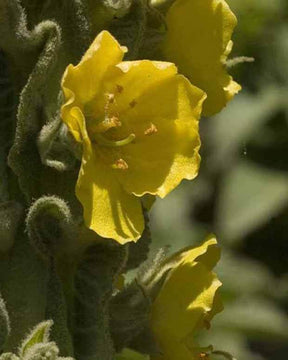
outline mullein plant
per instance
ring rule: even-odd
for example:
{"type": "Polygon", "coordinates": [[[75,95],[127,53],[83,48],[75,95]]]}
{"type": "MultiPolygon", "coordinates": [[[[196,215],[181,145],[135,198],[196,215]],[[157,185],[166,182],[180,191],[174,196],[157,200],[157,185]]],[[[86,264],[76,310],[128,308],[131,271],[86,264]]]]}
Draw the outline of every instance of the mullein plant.
{"type": "Polygon", "coordinates": [[[163,249],[149,257],[151,237],[149,226],[149,211],[157,198],[165,198],[183,179],[192,180],[198,175],[200,161],[199,118],[218,113],[241,88],[227,72],[226,60],[232,48],[231,36],[237,20],[225,0],[0,0],[0,157],[1,182],[0,187],[0,341],[1,359],[50,360],[74,358],[78,360],[142,359],[165,360],[209,359],[216,355],[231,356],[214,348],[217,344],[198,344],[198,332],[209,328],[213,316],[223,309],[218,288],[222,285],[213,270],[220,256],[216,239],[211,234],[201,245],[184,249],[167,257],[163,249]],[[124,275],[132,270],[135,278],[128,282],[124,275]]]}

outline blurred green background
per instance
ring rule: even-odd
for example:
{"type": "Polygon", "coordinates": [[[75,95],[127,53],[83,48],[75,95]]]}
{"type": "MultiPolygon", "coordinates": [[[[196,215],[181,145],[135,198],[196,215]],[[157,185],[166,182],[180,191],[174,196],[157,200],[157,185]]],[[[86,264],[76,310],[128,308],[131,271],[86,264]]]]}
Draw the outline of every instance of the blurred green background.
{"type": "Polygon", "coordinates": [[[154,247],[170,245],[170,251],[202,241],[207,233],[212,232],[216,234],[224,254],[216,271],[223,282],[224,312],[215,318],[210,331],[202,335],[208,343],[213,343],[217,349],[230,351],[238,360],[269,360],[288,359],[288,0],[227,0],[238,19],[238,26],[233,38],[234,48],[231,57],[246,56],[255,58],[255,62],[237,65],[230,69],[234,77],[244,88],[220,115],[201,120],[202,150],[201,148],[202,164],[198,178],[192,182],[185,182],[167,198],[157,202],[152,212],[152,231],[154,247]]]}

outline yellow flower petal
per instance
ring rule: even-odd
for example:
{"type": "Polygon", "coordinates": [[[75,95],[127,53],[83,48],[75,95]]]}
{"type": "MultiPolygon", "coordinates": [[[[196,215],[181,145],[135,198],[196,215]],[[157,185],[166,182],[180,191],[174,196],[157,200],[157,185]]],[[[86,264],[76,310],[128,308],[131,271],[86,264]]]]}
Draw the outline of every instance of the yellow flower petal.
{"type": "Polygon", "coordinates": [[[211,270],[211,266],[215,264],[219,258],[219,253],[215,251],[216,239],[211,239],[199,247],[193,248],[189,250],[184,250],[183,255],[179,252],[175,257],[175,268],[172,269],[152,306],[151,321],[152,329],[164,355],[154,358],[156,359],[175,360],[194,359],[193,355],[193,348],[198,346],[194,340],[195,333],[199,328],[208,327],[212,316],[221,309],[221,304],[218,297],[216,297],[216,293],[221,284],[217,277],[211,270]]]}
{"type": "Polygon", "coordinates": [[[200,157],[198,152],[200,145],[200,140],[198,130],[198,123],[205,95],[201,90],[191,85],[187,79],[175,73],[176,69],[171,64],[145,61],[121,63],[121,70],[126,69],[113,78],[123,89],[117,100],[122,128],[116,131],[123,137],[129,133],[136,134],[135,141],[121,149],[121,156],[129,166],[128,170],[117,174],[120,182],[127,191],[141,197],[146,193],[164,197],[179,184],[182,179],[193,179],[197,175],[200,163],[200,157]]]}
{"type": "Polygon", "coordinates": [[[77,66],[70,65],[67,67],[62,79],[62,88],[66,101],[62,109],[62,118],[66,123],[77,141],[80,141],[79,129],[75,123],[70,119],[69,110],[76,105],[82,109],[90,101],[98,96],[103,92],[102,85],[103,78],[110,67],[119,63],[122,59],[127,48],[122,48],[112,35],[106,31],[102,31],[95,39],[77,66]]]}
{"type": "Polygon", "coordinates": [[[105,238],[111,238],[122,244],[130,241],[134,241],[141,237],[144,227],[144,221],[142,212],[141,201],[136,197],[124,191],[112,172],[107,169],[99,160],[94,153],[88,153],[84,151],[82,163],[76,188],[76,194],[78,198],[83,205],[84,209],[84,219],[87,226],[96,232],[101,236],[105,238]]]}
{"type": "Polygon", "coordinates": [[[80,109],[73,107],[70,114],[76,119],[79,125],[85,145],[83,148],[83,157],[76,188],[76,194],[83,206],[84,210],[84,218],[86,226],[98,233],[101,236],[105,238],[112,238],[122,244],[139,238],[144,228],[144,220],[142,210],[141,201],[134,196],[125,192],[115,177],[112,169],[107,168],[101,161],[97,155],[87,135],[84,117],[80,109]]]}
{"type": "Polygon", "coordinates": [[[181,263],[191,263],[195,261],[203,263],[207,268],[208,270],[212,270],[216,265],[220,258],[221,252],[216,239],[214,235],[209,235],[206,239],[204,243],[199,246],[195,247],[188,247],[187,249],[183,249],[168,259],[167,261],[176,263],[180,264],[181,263]]]}
{"type": "Polygon", "coordinates": [[[237,23],[236,18],[224,0],[176,0],[168,11],[166,19],[168,28],[167,34],[163,49],[165,57],[170,61],[174,61],[184,75],[188,76],[192,83],[204,90],[207,94],[207,99],[204,104],[203,111],[204,115],[212,115],[220,111],[233,96],[241,89],[240,85],[233,81],[232,77],[228,75],[225,65],[226,60],[232,48],[231,36],[237,23]]]}

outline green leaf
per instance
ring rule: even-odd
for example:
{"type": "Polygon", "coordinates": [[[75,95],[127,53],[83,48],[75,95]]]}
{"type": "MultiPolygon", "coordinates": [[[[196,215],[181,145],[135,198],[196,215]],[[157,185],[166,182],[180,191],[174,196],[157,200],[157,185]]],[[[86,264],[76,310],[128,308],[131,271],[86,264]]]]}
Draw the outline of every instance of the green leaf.
{"type": "Polygon", "coordinates": [[[36,250],[45,258],[49,258],[50,255],[54,255],[62,249],[68,247],[73,247],[75,242],[74,240],[76,232],[76,228],[68,204],[60,198],[55,196],[43,196],[35,201],[30,208],[26,220],[26,224],[29,237],[36,250]]]}
{"type": "Polygon", "coordinates": [[[23,209],[21,205],[15,201],[8,201],[0,204],[0,253],[6,253],[12,248],[21,218],[21,216],[23,213],[23,209]]]}
{"type": "Polygon", "coordinates": [[[58,358],[59,350],[56,344],[54,342],[40,343],[42,342],[38,343],[35,343],[33,346],[29,347],[25,353],[21,358],[21,360],[57,360],[58,358]]]}
{"type": "Polygon", "coordinates": [[[109,304],[114,290],[114,285],[125,266],[127,258],[127,247],[117,244],[114,241],[106,239],[103,243],[99,243],[99,238],[95,236],[95,245],[88,248],[80,264],[75,277],[75,299],[73,329],[74,331],[75,356],[79,360],[99,360],[112,360],[114,356],[114,347],[110,331],[110,317],[109,304]]]}
{"type": "Polygon", "coordinates": [[[27,351],[36,344],[43,343],[48,343],[49,341],[49,336],[51,328],[53,324],[53,320],[49,320],[43,322],[39,324],[34,328],[23,342],[21,346],[19,352],[20,357],[24,357],[27,351]]]}
{"type": "Polygon", "coordinates": [[[8,256],[0,260],[0,269],[1,291],[2,295],[5,300],[10,319],[11,327],[11,336],[8,337],[4,349],[6,351],[15,351],[19,348],[19,344],[27,332],[28,329],[34,326],[44,319],[46,303],[46,298],[48,270],[44,263],[35,252],[24,230],[24,226],[21,226],[15,238],[15,243],[8,256]]]}
{"type": "Polygon", "coordinates": [[[219,196],[217,213],[217,220],[219,235],[220,238],[228,242],[238,241],[252,231],[256,229],[269,220],[288,204],[288,177],[285,173],[267,170],[247,161],[243,160],[228,173],[222,182],[222,188],[219,196]]]}
{"type": "Polygon", "coordinates": [[[2,353],[0,356],[0,360],[19,360],[19,357],[12,353],[2,353]]]}
{"type": "Polygon", "coordinates": [[[133,269],[137,268],[142,263],[146,260],[147,260],[150,248],[151,241],[152,241],[151,237],[151,233],[149,223],[149,219],[148,214],[145,210],[144,214],[145,220],[145,228],[140,239],[135,243],[133,242],[128,243],[129,250],[128,255],[128,257],[125,270],[127,271],[133,269]]]}
{"type": "Polygon", "coordinates": [[[26,34],[29,40],[28,43],[31,47],[34,43],[35,50],[39,47],[43,49],[35,66],[29,77],[27,82],[21,93],[17,117],[18,118],[15,139],[14,143],[9,153],[8,162],[10,166],[18,177],[20,186],[28,201],[33,197],[39,197],[41,188],[40,184],[41,162],[36,142],[37,136],[43,124],[43,120],[39,115],[39,106],[43,101],[44,93],[47,97],[47,78],[55,68],[57,60],[57,55],[61,42],[61,34],[58,25],[49,20],[38,25],[33,32],[26,34]]]}
{"type": "Polygon", "coordinates": [[[270,86],[256,96],[244,94],[240,94],[235,101],[230,104],[224,111],[213,120],[213,124],[209,127],[208,140],[213,148],[209,160],[214,167],[226,168],[237,157],[241,154],[244,144],[256,134],[259,129],[278,109],[286,101],[286,97],[282,90],[272,86],[270,86]]]}
{"type": "Polygon", "coordinates": [[[7,159],[9,148],[11,144],[13,137],[13,129],[15,121],[16,100],[15,91],[10,77],[8,66],[8,62],[4,53],[0,49],[0,180],[0,201],[5,201],[9,200],[8,181],[8,172],[7,159]]]}
{"type": "Polygon", "coordinates": [[[143,289],[134,281],[123,290],[113,297],[110,303],[110,320],[111,332],[116,351],[119,351],[130,344],[133,339],[143,332],[144,329],[149,326],[150,316],[150,309],[151,303],[148,297],[144,296],[143,289]]]}
{"type": "MultiPolygon", "coordinates": [[[[38,148],[42,163],[47,166],[51,167],[59,171],[66,171],[72,169],[76,163],[76,159],[73,154],[73,148],[75,147],[72,141],[69,143],[67,142],[69,135],[67,127],[63,123],[60,117],[59,112],[51,121],[50,119],[49,123],[43,126],[39,135],[37,141],[38,148]]],[[[61,106],[59,103],[59,108],[61,106]]]]}
{"type": "Polygon", "coordinates": [[[10,331],[10,325],[9,316],[7,311],[6,306],[3,300],[0,295],[0,353],[3,348],[5,344],[6,340],[9,335],[10,331]]]}
{"type": "MultiPolygon", "coordinates": [[[[50,338],[57,343],[61,355],[68,356],[70,355],[73,356],[73,347],[71,334],[68,327],[68,319],[69,315],[69,310],[72,311],[72,308],[68,309],[61,281],[57,273],[55,268],[54,261],[51,261],[49,280],[47,286],[47,295],[46,318],[53,319],[54,325],[51,331],[50,338]]],[[[69,286],[69,284],[64,284],[64,286],[69,286]]]]}
{"type": "Polygon", "coordinates": [[[147,16],[147,8],[145,0],[136,0],[133,1],[128,13],[123,17],[119,18],[115,18],[110,27],[109,26],[109,31],[116,37],[120,44],[128,47],[129,51],[125,58],[132,60],[136,59],[143,42],[146,28],[147,16]]]}

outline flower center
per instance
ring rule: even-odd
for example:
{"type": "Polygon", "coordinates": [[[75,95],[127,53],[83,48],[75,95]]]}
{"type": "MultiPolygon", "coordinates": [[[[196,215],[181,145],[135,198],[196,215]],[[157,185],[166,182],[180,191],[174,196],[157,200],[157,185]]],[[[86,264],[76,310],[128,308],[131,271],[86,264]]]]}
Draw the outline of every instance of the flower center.
{"type": "Polygon", "coordinates": [[[107,98],[104,109],[104,120],[100,121],[93,129],[93,139],[100,145],[108,147],[119,147],[127,145],[131,143],[137,136],[133,133],[129,134],[128,136],[122,139],[116,140],[109,139],[104,135],[107,131],[113,128],[121,127],[123,125],[119,119],[119,115],[115,109],[113,110],[112,106],[115,104],[115,95],[110,93],[106,95],[107,98]]]}

